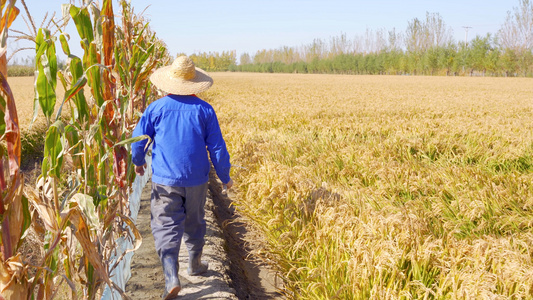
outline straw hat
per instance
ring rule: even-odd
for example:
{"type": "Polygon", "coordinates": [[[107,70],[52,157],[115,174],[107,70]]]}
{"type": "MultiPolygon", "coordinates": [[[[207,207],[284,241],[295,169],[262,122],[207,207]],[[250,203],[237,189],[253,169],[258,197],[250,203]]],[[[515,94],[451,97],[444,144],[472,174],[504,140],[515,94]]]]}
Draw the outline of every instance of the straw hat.
{"type": "Polygon", "coordinates": [[[195,67],[194,62],[189,58],[185,56],[178,56],[170,66],[166,66],[158,69],[150,76],[150,80],[155,86],[161,90],[171,94],[182,95],[189,95],[203,92],[207,90],[212,86],[213,82],[212,78],[202,69],[195,67]]]}

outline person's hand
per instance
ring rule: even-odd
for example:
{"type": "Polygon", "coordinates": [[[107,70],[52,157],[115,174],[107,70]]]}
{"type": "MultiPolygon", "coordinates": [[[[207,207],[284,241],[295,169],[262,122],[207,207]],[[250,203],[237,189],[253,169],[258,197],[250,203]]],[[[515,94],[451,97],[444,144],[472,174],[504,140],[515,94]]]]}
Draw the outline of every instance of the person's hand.
{"type": "Polygon", "coordinates": [[[229,182],[225,184],[226,188],[229,189],[233,186],[234,183],[232,179],[231,178],[229,182]]]}
{"type": "Polygon", "coordinates": [[[135,173],[140,176],[143,176],[145,171],[146,163],[144,165],[138,166],[135,167],[135,173]]]}
{"type": "Polygon", "coordinates": [[[232,187],[234,183],[232,179],[230,179],[230,181],[228,183],[224,184],[223,183],[223,187],[222,194],[227,194],[227,190],[231,188],[232,187]]]}

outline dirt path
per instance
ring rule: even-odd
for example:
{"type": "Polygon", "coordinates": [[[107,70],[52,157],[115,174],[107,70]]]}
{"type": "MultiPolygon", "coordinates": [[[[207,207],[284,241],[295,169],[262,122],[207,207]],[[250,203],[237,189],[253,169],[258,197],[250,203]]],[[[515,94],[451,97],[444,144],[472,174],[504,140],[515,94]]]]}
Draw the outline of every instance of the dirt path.
{"type": "MultiPolygon", "coordinates": [[[[190,277],[186,271],[188,254],[185,245],[182,243],[180,254],[180,269],[179,273],[182,286],[179,299],[237,299],[235,292],[229,285],[230,280],[227,274],[228,261],[223,248],[224,242],[211,210],[207,208],[206,213],[207,226],[206,243],[204,250],[204,257],[209,263],[209,272],[204,276],[190,277]]],[[[137,221],[138,227],[143,237],[143,243],[140,249],[134,253],[132,264],[132,276],[126,287],[126,292],[134,299],[160,299],[164,289],[164,279],[161,265],[155,250],[154,241],[150,228],[150,182],[143,191],[141,199],[141,205],[137,221]]]]}
{"type": "MultiPolygon", "coordinates": [[[[180,269],[179,273],[182,289],[178,299],[281,299],[277,293],[274,286],[275,278],[272,272],[245,259],[247,251],[245,245],[245,235],[242,228],[237,232],[233,226],[239,225],[234,223],[223,231],[219,226],[234,215],[227,206],[229,198],[220,194],[220,188],[216,182],[211,182],[206,207],[207,232],[203,258],[209,262],[209,272],[204,276],[190,277],[186,271],[188,255],[184,244],[182,244],[180,254],[180,269]],[[226,250],[231,250],[228,255],[226,250]]],[[[155,250],[153,237],[150,228],[150,182],[143,191],[137,225],[144,239],[141,248],[135,252],[132,262],[132,276],[126,287],[126,292],[133,299],[161,299],[161,295],[164,289],[164,279],[160,262],[155,250]]]]}

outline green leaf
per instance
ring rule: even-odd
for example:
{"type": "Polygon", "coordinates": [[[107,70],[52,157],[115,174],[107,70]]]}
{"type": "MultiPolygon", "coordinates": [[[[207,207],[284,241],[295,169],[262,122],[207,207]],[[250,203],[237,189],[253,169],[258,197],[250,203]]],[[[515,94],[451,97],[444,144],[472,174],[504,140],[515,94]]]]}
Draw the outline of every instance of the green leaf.
{"type": "Polygon", "coordinates": [[[65,36],[65,34],[61,34],[59,39],[64,53],[68,56],[72,55],[71,54],[69,46],[67,40],[65,36]]]}
{"type": "Polygon", "coordinates": [[[151,138],[147,135],[141,135],[141,136],[130,138],[121,141],[115,144],[114,147],[127,144],[130,144],[147,139],[148,139],[148,141],[147,145],[149,145],[151,141],[151,138]]]}
{"type": "MultiPolygon", "coordinates": [[[[40,28],[36,40],[36,61],[37,77],[35,87],[35,94],[42,111],[47,119],[50,120],[50,119],[55,107],[56,97],[55,91],[57,83],[57,64],[55,50],[55,46],[53,40],[51,39],[49,30],[40,28]]],[[[34,119],[35,119],[37,112],[36,106],[34,109],[34,119]]]]}
{"type": "MultiPolygon", "coordinates": [[[[75,94],[73,101],[74,101],[78,114],[78,120],[83,123],[83,122],[88,121],[89,115],[89,108],[85,96],[83,92],[80,92],[75,94]]],[[[86,79],[80,57],[71,56],[70,65],[70,70],[73,77],[73,81],[78,82],[79,78],[85,77],[86,79]]]]}
{"type": "Polygon", "coordinates": [[[48,175],[50,167],[50,165],[48,157],[44,157],[41,166],[41,170],[42,176],[46,178],[48,175]]]}
{"type": "MultiPolygon", "coordinates": [[[[61,178],[60,172],[61,170],[63,159],[63,152],[64,148],[63,145],[64,143],[61,138],[61,133],[64,131],[62,121],[57,121],[53,124],[52,124],[48,130],[45,142],[44,157],[48,159],[49,168],[47,171],[57,178],[61,178]]],[[[43,174],[45,174],[44,169],[43,170],[43,174]]]]}
{"type": "Polygon", "coordinates": [[[70,14],[74,21],[79,35],[82,40],[85,39],[87,40],[89,44],[94,40],[92,23],[91,22],[90,15],[87,8],[81,9],[71,4],[70,9],[70,14]]]}
{"type": "Polygon", "coordinates": [[[86,76],[82,76],[65,94],[64,99],[56,115],[56,121],[60,119],[62,111],[64,104],[78,93],[83,90],[83,88],[87,82],[86,76]]]}
{"type": "Polygon", "coordinates": [[[6,128],[6,124],[4,119],[5,115],[4,110],[5,110],[6,106],[6,102],[1,93],[0,96],[0,107],[3,107],[4,109],[1,109],[0,112],[0,136],[4,135],[6,128]]]}
{"type": "MultiPolygon", "coordinates": [[[[52,272],[48,273],[51,274],[56,274],[57,270],[58,270],[59,262],[60,247],[55,246],[51,254],[48,258],[47,268],[49,268],[52,272]]],[[[51,276],[46,276],[47,281],[48,280],[52,280],[53,279],[49,277],[51,276]]]]}
{"type": "Polygon", "coordinates": [[[28,228],[30,227],[32,222],[32,218],[29,209],[28,198],[23,195],[22,194],[21,199],[23,218],[23,222],[22,226],[21,237],[19,241],[19,245],[16,245],[18,249],[21,245],[23,240],[28,232],[28,228]]]}
{"type": "Polygon", "coordinates": [[[96,174],[97,171],[94,166],[90,161],[87,167],[88,169],[85,175],[85,185],[91,189],[93,189],[96,187],[97,183],[97,179],[96,174]]]}

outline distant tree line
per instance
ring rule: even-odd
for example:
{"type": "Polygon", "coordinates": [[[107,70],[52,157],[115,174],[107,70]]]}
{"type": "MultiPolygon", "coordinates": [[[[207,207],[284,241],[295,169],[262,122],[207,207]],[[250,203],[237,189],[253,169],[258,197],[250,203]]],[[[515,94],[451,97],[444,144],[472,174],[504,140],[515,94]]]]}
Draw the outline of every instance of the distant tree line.
{"type": "Polygon", "coordinates": [[[284,55],[284,50],[271,50],[257,53],[252,62],[230,66],[229,71],[260,72],[313,73],[352,74],[391,74],[398,75],[402,74],[421,75],[480,75],[503,76],[529,76],[533,74],[533,56],[531,51],[519,52],[509,48],[505,49],[499,47],[495,42],[495,38],[489,34],[483,37],[478,36],[467,44],[449,42],[442,46],[433,46],[425,49],[415,50],[408,50],[389,48],[376,52],[354,52],[334,53],[327,51],[320,55],[312,56],[308,59],[294,60],[290,62],[274,58],[284,55]]]}
{"type": "MultiPolygon", "coordinates": [[[[236,51],[234,50],[232,51],[223,51],[222,53],[214,52],[205,53],[205,52],[194,54],[189,56],[196,66],[207,71],[226,71],[236,64],[236,51]]],[[[179,53],[178,56],[186,54],[179,53]]]]}

